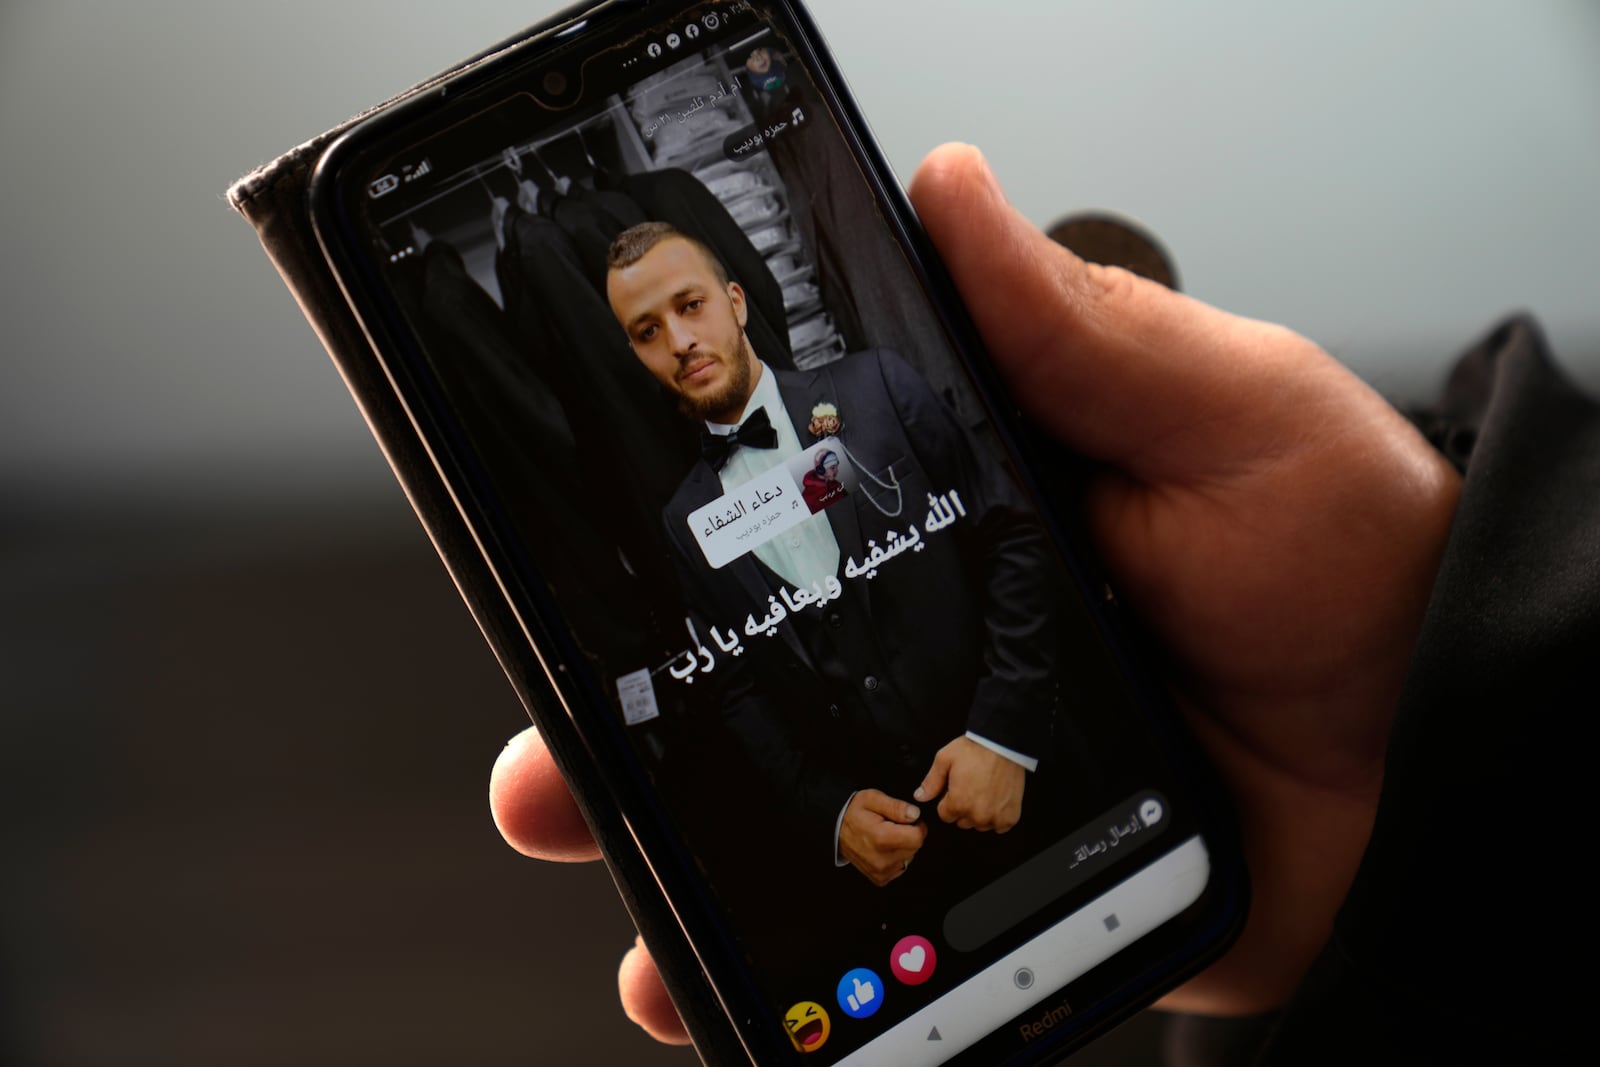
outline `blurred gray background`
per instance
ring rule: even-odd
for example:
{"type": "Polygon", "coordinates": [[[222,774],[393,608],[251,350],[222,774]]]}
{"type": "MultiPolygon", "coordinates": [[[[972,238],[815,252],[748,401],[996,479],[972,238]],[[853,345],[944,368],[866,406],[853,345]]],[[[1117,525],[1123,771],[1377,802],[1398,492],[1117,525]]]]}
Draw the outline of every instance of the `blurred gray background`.
{"type": "MultiPolygon", "coordinates": [[[[687,1052],[657,1050],[616,1013],[612,972],[629,930],[600,870],[538,866],[504,849],[487,817],[485,778],[500,744],[526,721],[416,525],[336,373],[222,189],[250,167],[547,13],[553,3],[237,2],[12,0],[0,5],[0,320],[10,325],[0,370],[0,1009],[0,1061],[32,1064],[691,1063],[687,1052]]],[[[1600,8],[1588,0],[1323,4],[941,0],[813,0],[816,14],[900,175],[940,140],[967,139],[984,147],[1018,205],[1041,225],[1073,210],[1116,208],[1163,234],[1195,296],[1304,331],[1397,401],[1428,397],[1454,353],[1513,307],[1536,312],[1572,373],[1600,389],[1600,8]]],[[[1151,1061],[1161,1028],[1149,1019],[1122,1029],[1101,1056],[1117,1062],[1151,1061]]]]}

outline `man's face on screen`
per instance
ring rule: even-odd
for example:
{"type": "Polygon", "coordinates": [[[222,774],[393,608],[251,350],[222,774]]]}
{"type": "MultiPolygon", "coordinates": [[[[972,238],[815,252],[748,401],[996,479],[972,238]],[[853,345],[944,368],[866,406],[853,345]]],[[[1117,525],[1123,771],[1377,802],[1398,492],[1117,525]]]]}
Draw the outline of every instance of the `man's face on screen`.
{"type": "Polygon", "coordinates": [[[755,359],[742,332],[748,316],[743,291],[736,283],[722,283],[702,252],[689,241],[667,237],[630,266],[611,270],[606,283],[612,310],[628,335],[634,351],[654,377],[677,398],[682,409],[696,419],[732,424],[741,417],[753,387],[755,359]]]}

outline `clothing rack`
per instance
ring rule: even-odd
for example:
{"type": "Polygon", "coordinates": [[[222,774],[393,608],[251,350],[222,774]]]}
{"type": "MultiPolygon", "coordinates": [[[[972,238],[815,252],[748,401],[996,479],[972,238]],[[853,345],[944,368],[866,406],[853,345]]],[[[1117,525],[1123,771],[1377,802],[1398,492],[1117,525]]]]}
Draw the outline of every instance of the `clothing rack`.
{"type": "MultiPolygon", "coordinates": [[[[618,139],[639,151],[653,169],[677,167],[689,172],[714,194],[759,251],[782,290],[791,348],[796,366],[806,370],[844,356],[845,345],[823,303],[815,271],[793,221],[793,212],[783,180],[765,151],[741,160],[728,159],[721,148],[729,133],[755,124],[750,108],[737,90],[717,98],[714,111],[729,118],[703,123],[703,129],[685,138],[674,137],[665,142],[646,136],[646,130],[662,113],[664,105],[691,99],[695,85],[683,86],[686,78],[714,79],[719,90],[737,84],[726,58],[756,44],[769,31],[763,31],[714,55],[708,64],[695,55],[634,85],[623,102],[626,119],[618,139]]],[[[650,131],[659,136],[662,126],[650,131]]]]}
{"type": "Polygon", "coordinates": [[[824,303],[814,264],[801,237],[783,178],[769,155],[762,150],[742,159],[728,159],[722,145],[731,132],[753,127],[756,120],[737,80],[749,75],[729,63],[765,40],[771,31],[762,30],[707,56],[696,52],[629,87],[626,96],[613,94],[591,115],[541,136],[513,143],[441,180],[423,199],[385,218],[379,225],[401,255],[412,251],[410,234],[393,232],[419,214],[454,198],[453,223],[431,214],[435,238],[445,239],[459,249],[473,278],[503,306],[495,269],[495,244],[486,201],[481,221],[461,201],[462,191],[506,166],[505,151],[532,155],[563,139],[604,128],[614,137],[620,171],[626,175],[674,167],[690,173],[710,190],[762,257],[782,293],[784,322],[773,325],[786,331],[795,366],[806,370],[842,357],[846,346],[824,303]]]}
{"type": "MultiPolygon", "coordinates": [[[[448,198],[463,188],[481,180],[506,164],[504,153],[508,149],[519,156],[536,153],[541,149],[566,137],[608,124],[620,130],[618,120],[625,116],[621,96],[613,94],[596,114],[552,134],[521,144],[508,145],[499,154],[479,161],[441,180],[429,196],[382,220],[379,224],[380,229],[386,229],[435,203],[448,198]]],[[[629,170],[637,169],[627,157],[631,154],[625,138],[619,138],[623,143],[624,167],[629,170]]],[[[632,130],[631,123],[619,124],[632,130]]],[[[644,156],[637,162],[642,162],[649,157],[644,156]]]]}
{"type": "MultiPolygon", "coordinates": [[[[519,156],[532,153],[566,137],[600,125],[612,124],[618,132],[624,158],[624,169],[629,172],[654,168],[650,162],[650,154],[635,124],[625,121],[626,111],[621,95],[612,94],[595,114],[556,132],[520,145],[506,146],[519,156]]],[[[379,227],[384,229],[445,198],[505,165],[503,155],[496,155],[461,170],[440,181],[428,197],[381,221],[379,227]]],[[[643,85],[658,87],[674,80],[693,75],[699,67],[687,61],[665,69],[633,87],[634,93],[643,85]]],[[[755,33],[720,50],[713,58],[723,72],[727,72],[727,56],[754,44],[772,32],[764,27],[755,33]]]]}

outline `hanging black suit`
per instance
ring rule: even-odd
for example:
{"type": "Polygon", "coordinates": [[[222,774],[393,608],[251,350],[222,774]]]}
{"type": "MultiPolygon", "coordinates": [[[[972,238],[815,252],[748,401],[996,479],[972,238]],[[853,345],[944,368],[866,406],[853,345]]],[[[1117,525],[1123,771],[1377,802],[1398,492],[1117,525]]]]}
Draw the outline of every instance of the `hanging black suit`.
{"type": "Polygon", "coordinates": [[[496,264],[507,313],[536,368],[548,380],[568,417],[582,462],[583,504],[601,517],[610,539],[621,546],[644,591],[637,607],[651,618],[651,629],[659,635],[681,611],[673,593],[672,569],[656,517],[694,449],[694,437],[661,389],[637,359],[605,300],[595,289],[568,234],[553,221],[512,208],[504,222],[505,243],[496,264]]]}
{"type": "Polygon", "coordinates": [[[567,560],[569,567],[548,572],[555,595],[588,650],[597,655],[638,654],[647,647],[638,614],[626,608],[637,595],[636,586],[602,536],[598,516],[582,506],[581,460],[572,428],[552,389],[533,368],[529,351],[552,352],[556,342],[549,335],[512,340],[502,311],[469,274],[458,251],[444,240],[431,241],[413,270],[404,274],[409,306],[421,309],[413,321],[427,357],[489,480],[508,507],[519,532],[538,555],[567,560]]]}
{"type": "Polygon", "coordinates": [[[549,216],[567,234],[579,256],[587,276],[598,293],[604,296],[609,248],[616,236],[626,229],[649,220],[649,216],[631,197],[621,192],[589,189],[575,185],[569,195],[555,198],[549,207],[549,216]]]}
{"type": "Polygon", "coordinates": [[[790,370],[794,368],[782,291],[765,260],[714,193],[692,175],[680,169],[670,168],[631,175],[622,180],[621,188],[637,202],[649,219],[664,221],[707,245],[717,254],[732,279],[744,288],[749,317],[745,330],[759,357],[775,369],[790,370]]]}
{"type": "MultiPolygon", "coordinates": [[[[925,298],[912,279],[904,253],[892,238],[856,164],[846,151],[817,151],[805,137],[779,137],[772,141],[768,154],[787,188],[789,206],[800,237],[816,269],[816,283],[848,350],[883,347],[901,351],[945,403],[955,409],[967,427],[979,425],[983,413],[951,352],[939,321],[926,313],[925,298]]],[[[779,105],[784,116],[795,105],[811,108],[808,95],[813,92],[796,66],[790,68],[790,94],[779,105]]]]}

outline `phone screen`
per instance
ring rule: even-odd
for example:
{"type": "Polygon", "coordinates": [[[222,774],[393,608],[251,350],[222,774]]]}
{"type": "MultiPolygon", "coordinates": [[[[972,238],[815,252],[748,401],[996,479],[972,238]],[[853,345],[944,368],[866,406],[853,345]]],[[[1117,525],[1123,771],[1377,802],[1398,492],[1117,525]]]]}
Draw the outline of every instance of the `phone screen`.
{"type": "Polygon", "coordinates": [[[692,908],[675,898],[720,994],[759,1055],[817,1063],[935,1064],[1046,1047],[1154,966],[1151,932],[1167,931],[1166,949],[1218,935],[1210,851],[1190,797],[1032,486],[928,276],[912,256],[804,35],[774,6],[723,2],[683,6],[538,51],[464,92],[438,94],[367,142],[339,174],[353,246],[410,339],[382,356],[525,617],[539,619],[580,730],[648,799],[630,815],[663,882],[694,885],[692,908]]]}

